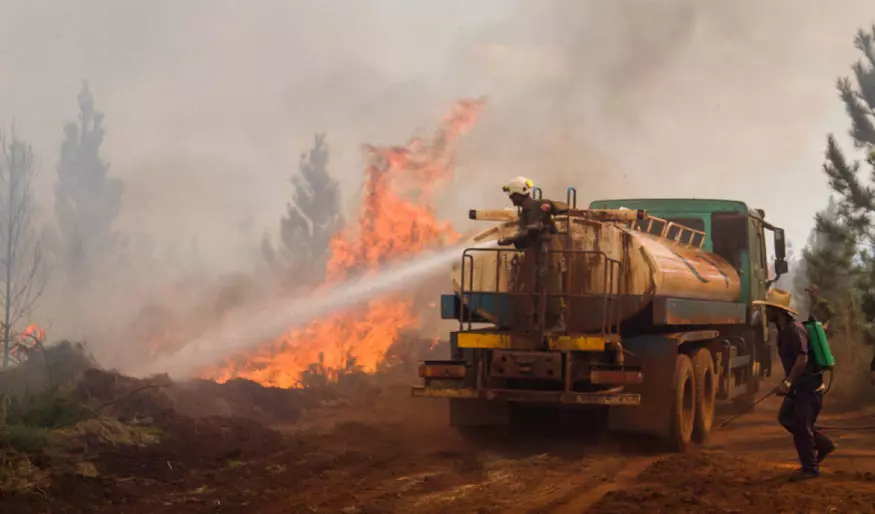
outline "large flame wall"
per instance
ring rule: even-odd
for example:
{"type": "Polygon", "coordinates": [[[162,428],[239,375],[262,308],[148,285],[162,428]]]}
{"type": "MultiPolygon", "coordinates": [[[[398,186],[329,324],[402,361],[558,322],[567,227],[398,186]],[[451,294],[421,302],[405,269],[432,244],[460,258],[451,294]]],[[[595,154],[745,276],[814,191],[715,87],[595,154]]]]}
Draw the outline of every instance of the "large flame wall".
{"type": "MultiPolygon", "coordinates": [[[[436,218],[432,202],[441,185],[448,184],[454,173],[455,142],[476,122],[483,105],[483,100],[460,100],[430,139],[414,138],[404,146],[386,147],[367,146],[362,208],[356,219],[336,235],[331,244],[331,256],[328,263],[326,285],[341,282],[351,273],[374,273],[383,265],[394,260],[412,256],[423,250],[456,242],[459,236],[451,225],[436,218]]],[[[365,371],[374,371],[403,330],[416,327],[418,323],[411,295],[397,294],[390,297],[375,299],[363,308],[314,321],[302,329],[293,331],[276,341],[267,343],[259,351],[233,360],[207,373],[205,377],[223,381],[237,377],[246,378],[267,385],[292,388],[297,385],[302,371],[322,358],[323,365],[330,369],[343,369],[351,356],[365,371]]]]}

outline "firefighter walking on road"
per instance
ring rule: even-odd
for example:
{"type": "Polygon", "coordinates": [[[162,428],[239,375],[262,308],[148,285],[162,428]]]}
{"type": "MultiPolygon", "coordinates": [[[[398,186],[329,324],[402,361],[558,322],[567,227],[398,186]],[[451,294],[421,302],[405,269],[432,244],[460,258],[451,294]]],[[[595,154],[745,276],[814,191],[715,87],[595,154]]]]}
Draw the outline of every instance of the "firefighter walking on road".
{"type": "Polygon", "coordinates": [[[770,289],[765,301],[754,301],[754,305],[764,305],[768,321],[774,324],[778,331],[778,351],[785,373],[785,378],[775,391],[777,395],[784,397],[778,417],[779,423],[792,435],[801,466],[791,477],[792,482],[819,477],[819,466],[826,456],[836,450],[836,444],[826,435],[814,427],[823,403],[823,382],[821,370],[813,356],[809,357],[809,348],[807,331],[803,325],[795,319],[797,312],[791,308],[791,293],[778,289],[770,289]]]}

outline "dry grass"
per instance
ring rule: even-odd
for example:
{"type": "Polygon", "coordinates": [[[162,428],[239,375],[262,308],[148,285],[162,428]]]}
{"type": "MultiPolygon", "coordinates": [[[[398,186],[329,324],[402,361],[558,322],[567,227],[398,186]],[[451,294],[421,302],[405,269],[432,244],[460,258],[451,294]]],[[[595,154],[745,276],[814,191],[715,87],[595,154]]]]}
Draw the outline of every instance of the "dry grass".
{"type": "Polygon", "coordinates": [[[829,397],[834,407],[841,409],[855,409],[875,402],[875,390],[870,382],[870,373],[869,364],[871,360],[873,348],[862,343],[859,339],[835,336],[830,339],[831,350],[836,360],[836,367],[832,376],[827,378],[827,382],[832,379],[829,397]]]}
{"type": "Polygon", "coordinates": [[[81,345],[64,343],[47,349],[41,357],[0,373],[0,493],[40,492],[49,488],[53,475],[70,474],[92,477],[99,476],[99,470],[84,458],[88,445],[97,442],[114,446],[136,445],[143,446],[158,443],[161,431],[137,421],[127,424],[85,405],[76,394],[75,381],[94,365],[81,345]]]}
{"type": "Polygon", "coordinates": [[[114,446],[146,446],[159,442],[162,432],[157,428],[147,425],[126,424],[110,417],[101,416],[82,421],[72,426],[53,431],[53,435],[63,441],[74,441],[94,438],[114,446]]]}

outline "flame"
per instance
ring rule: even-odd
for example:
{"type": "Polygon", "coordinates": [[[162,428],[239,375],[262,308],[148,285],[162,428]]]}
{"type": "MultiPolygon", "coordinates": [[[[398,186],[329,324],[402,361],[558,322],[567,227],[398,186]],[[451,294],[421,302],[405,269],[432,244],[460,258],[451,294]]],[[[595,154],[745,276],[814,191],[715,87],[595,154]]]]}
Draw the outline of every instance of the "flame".
{"type": "Polygon", "coordinates": [[[35,344],[44,343],[46,336],[45,331],[39,326],[34,324],[30,324],[23,331],[19,333],[19,338],[24,340],[28,340],[34,342],[31,344],[35,344]]]}
{"type": "MultiPolygon", "coordinates": [[[[353,273],[373,274],[390,261],[412,256],[424,250],[456,242],[460,237],[450,224],[436,219],[432,203],[435,193],[453,177],[454,169],[455,143],[476,121],[485,101],[468,99],[458,102],[430,139],[413,138],[404,146],[383,147],[367,146],[363,205],[356,220],[344,228],[330,243],[331,256],[327,265],[326,285],[335,284],[353,273]]],[[[320,369],[343,370],[354,365],[367,372],[373,372],[402,331],[416,327],[419,323],[409,294],[398,294],[373,300],[360,310],[333,315],[313,322],[303,329],[294,331],[244,359],[226,363],[223,368],[206,373],[219,382],[238,377],[277,387],[293,387],[299,385],[301,374],[316,362],[320,369]]]]}
{"type": "Polygon", "coordinates": [[[42,328],[35,324],[29,324],[24,330],[16,334],[12,340],[10,348],[10,356],[15,362],[20,363],[27,359],[30,354],[35,350],[41,347],[46,338],[45,332],[42,328]]]}

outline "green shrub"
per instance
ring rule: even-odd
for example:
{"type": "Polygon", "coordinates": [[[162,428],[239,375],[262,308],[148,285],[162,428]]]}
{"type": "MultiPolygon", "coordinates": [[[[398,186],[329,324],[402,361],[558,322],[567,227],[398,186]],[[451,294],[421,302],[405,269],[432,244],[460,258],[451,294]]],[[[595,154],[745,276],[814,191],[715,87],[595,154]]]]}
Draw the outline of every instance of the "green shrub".
{"type": "Polygon", "coordinates": [[[26,426],[18,424],[0,427],[0,447],[9,447],[25,453],[35,453],[44,449],[50,441],[50,435],[47,429],[38,427],[26,426]]]}
{"type": "Polygon", "coordinates": [[[6,422],[10,425],[22,425],[30,427],[47,428],[57,428],[73,424],[87,417],[88,411],[80,405],[70,393],[54,388],[50,388],[36,393],[27,393],[7,398],[7,415],[6,422]]]}

